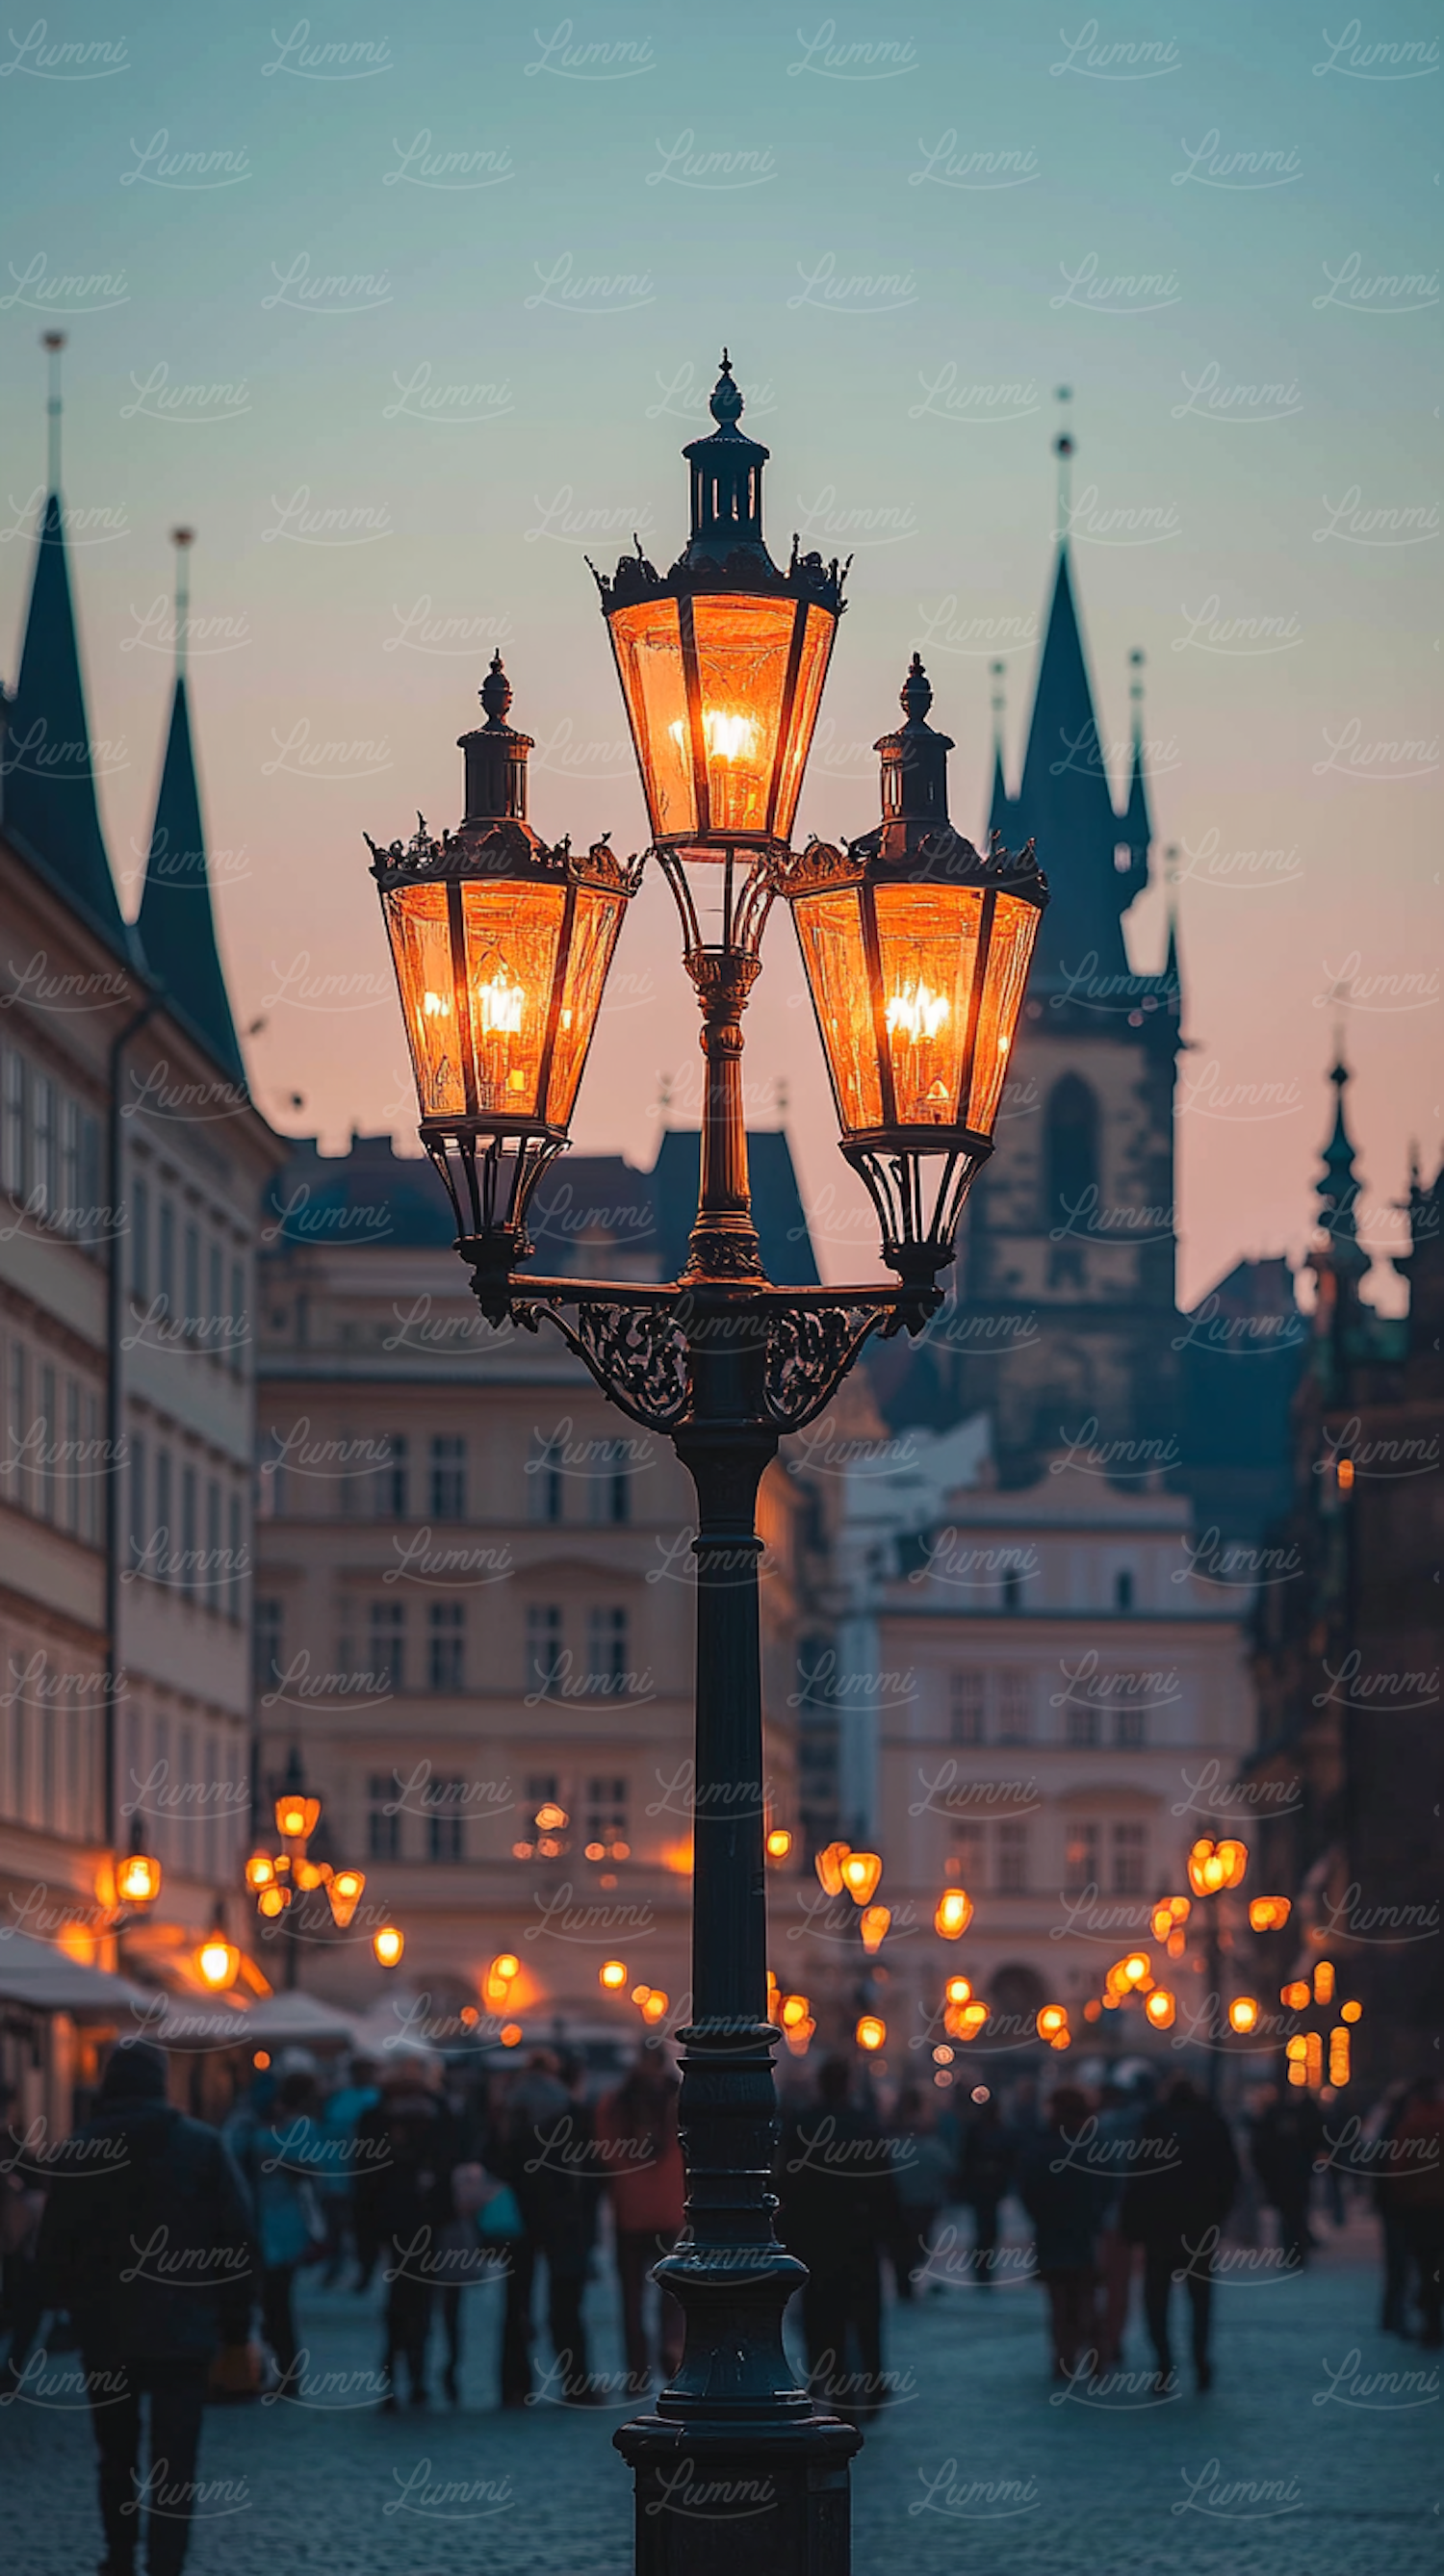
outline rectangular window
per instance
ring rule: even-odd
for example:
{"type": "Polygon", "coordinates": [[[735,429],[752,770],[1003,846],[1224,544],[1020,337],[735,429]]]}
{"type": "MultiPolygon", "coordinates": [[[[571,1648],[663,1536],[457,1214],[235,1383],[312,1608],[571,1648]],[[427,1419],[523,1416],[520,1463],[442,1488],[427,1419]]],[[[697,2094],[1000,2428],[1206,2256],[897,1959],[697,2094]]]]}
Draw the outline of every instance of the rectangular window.
{"type": "Polygon", "coordinates": [[[980,1672],[956,1671],[949,1676],[949,1734],[951,1742],[958,1745],[979,1744],[984,1741],[984,1677],[980,1672]]]}
{"type": "Polygon", "coordinates": [[[458,1692],[464,1687],[465,1609],[461,1603],[443,1603],[431,1605],[428,1621],[428,1685],[434,1692],[458,1692]]]}
{"type": "Polygon", "coordinates": [[[81,1229],[80,1187],[80,1111],[78,1102],[68,1094],[61,1094],[58,1105],[57,1205],[53,1219],[70,1235],[76,1235],[81,1229]]]}
{"type": "Polygon", "coordinates": [[[82,1390],[74,1377],[67,1377],[65,1384],[65,1452],[62,1480],[64,1525],[73,1534],[79,1535],[81,1521],[81,1498],[85,1469],[82,1453],[82,1390]]]}
{"type": "Polygon", "coordinates": [[[980,1820],[966,1820],[950,1824],[950,1849],[947,1879],[949,1884],[958,1884],[975,1896],[985,1884],[985,1828],[980,1820]]]}
{"type": "Polygon", "coordinates": [[[430,1506],[432,1517],[440,1521],[460,1521],[466,1517],[466,1488],[465,1441],[461,1435],[438,1435],[432,1438],[430,1446],[430,1506]]]}
{"type": "Polygon", "coordinates": [[[50,1217],[56,1202],[55,1163],[55,1091],[50,1078],[35,1071],[30,1084],[31,1130],[31,1172],[30,1199],[37,1213],[50,1217]]]}
{"type": "Polygon", "coordinates": [[[163,1310],[167,1315],[173,1310],[175,1299],[175,1212],[172,1202],[164,1197],[159,1205],[157,1287],[163,1310]]]}
{"type": "Polygon", "coordinates": [[[219,1244],[210,1245],[208,1261],[208,1309],[206,1319],[206,1347],[214,1354],[223,1356],[227,1338],[224,1328],[224,1267],[222,1250],[219,1244]]]}
{"type": "Polygon", "coordinates": [[[1065,1849],[1065,1886],[1068,1892],[1076,1894],[1101,1885],[1100,1868],[1101,1828],[1095,1821],[1073,1822],[1068,1828],[1065,1849]]]}
{"type": "Polygon", "coordinates": [[[33,1507],[29,1468],[29,1359],[26,1345],[16,1337],[10,1344],[8,1379],[9,1407],[7,1481],[14,1501],[21,1510],[33,1507]]]}
{"type": "Polygon", "coordinates": [[[564,1518],[564,1478],[561,1457],[563,1434],[555,1433],[545,1438],[534,1434],[533,1453],[526,1465],[528,1492],[528,1516],[532,1521],[547,1524],[560,1524],[564,1518]]]}
{"type": "Polygon", "coordinates": [[[585,1855],[590,1860],[624,1859],[630,1856],[628,1833],[628,1785],[625,1778],[602,1776],[588,1779],[585,1818],[585,1855]]]}
{"type": "Polygon", "coordinates": [[[229,1498],[228,1515],[228,1556],[225,1568],[222,1605],[226,1616],[233,1622],[240,1622],[244,1593],[243,1549],[244,1545],[242,1496],[234,1491],[229,1498]]]}
{"type": "Polygon", "coordinates": [[[528,1689],[533,1692],[545,1693],[557,1678],[562,1651],[562,1612],[558,1606],[531,1604],[526,1610],[526,1648],[528,1689]]]}
{"type": "Polygon", "coordinates": [[[206,1502],[206,1539],[207,1557],[203,1593],[213,1607],[219,1610],[223,1604],[223,1575],[222,1495],[218,1480],[208,1480],[206,1502]]]}
{"type": "Polygon", "coordinates": [[[44,1365],[39,1372],[39,1406],[36,1426],[39,1500],[38,1505],[40,1516],[47,1521],[54,1521],[56,1514],[56,1456],[57,1444],[56,1373],[53,1366],[44,1365]]]}
{"type": "Polygon", "coordinates": [[[175,1558],[176,1550],[175,1534],[171,1525],[172,1505],[172,1461],[168,1449],[158,1448],[156,1459],[155,1482],[155,1540],[151,1569],[161,1580],[173,1580],[176,1572],[175,1558]]]}
{"type": "Polygon", "coordinates": [[[150,1289],[150,1191],[148,1182],[143,1178],[136,1178],[132,1189],[130,1266],[132,1294],[142,1305],[148,1300],[150,1289]]]}
{"type": "Polygon", "coordinates": [[[199,1333],[202,1321],[200,1242],[199,1230],[195,1223],[189,1222],[185,1226],[184,1245],[184,1293],[185,1329],[190,1336],[199,1333]]]}
{"type": "Polygon", "coordinates": [[[198,1478],[195,1468],[188,1464],[183,1467],[181,1481],[181,1539],[182,1561],[180,1571],[181,1588],[189,1597],[195,1594],[197,1587],[199,1544],[198,1478]]]}
{"type": "Polygon", "coordinates": [[[619,1697],[627,1691],[629,1678],[629,1617],[625,1607],[593,1607],[588,1614],[588,1648],[587,1683],[589,1694],[601,1697],[619,1697]]]}
{"type": "Polygon", "coordinates": [[[367,1840],[368,1856],[373,1859],[395,1860],[401,1854],[401,1815],[397,1780],[394,1775],[371,1775],[368,1785],[368,1825],[367,1840]]]}
{"type": "Polygon", "coordinates": [[[244,1264],[233,1261],[230,1272],[230,1297],[226,1337],[232,1374],[238,1378],[244,1375],[247,1332],[244,1264]]]}
{"type": "Polygon", "coordinates": [[[1142,1894],[1145,1885],[1146,1847],[1146,1829],[1139,1823],[1115,1824],[1112,1831],[1113,1892],[1121,1894],[1142,1894]]]}
{"type": "Polygon", "coordinates": [[[441,1862],[459,1862],[464,1859],[462,1802],[465,1786],[464,1780],[457,1778],[431,1780],[426,1791],[428,1851],[431,1860],[441,1862]]]}
{"type": "Polygon", "coordinates": [[[1076,1747],[1096,1746],[1100,1740],[1100,1713],[1095,1707],[1070,1701],[1065,1709],[1065,1739],[1068,1745],[1076,1747]]]}
{"type": "Polygon", "coordinates": [[[81,1169],[80,1194],[84,1218],[81,1234],[88,1245],[97,1246],[105,1242],[111,1230],[101,1211],[102,1192],[101,1135],[100,1122],[92,1113],[82,1113],[80,1125],[80,1147],[81,1169]]]}
{"type": "MultiPolygon", "coordinates": [[[[100,1403],[98,1395],[88,1391],[85,1397],[85,1453],[87,1465],[84,1489],[83,1533],[89,1542],[94,1545],[100,1541],[102,1518],[102,1446],[100,1426],[100,1403]]],[[[104,1459],[103,1470],[106,1483],[114,1472],[108,1460],[104,1459]]]]}
{"type": "Polygon", "coordinates": [[[284,1618],[283,1603],[275,1598],[256,1599],[253,1614],[253,1641],[254,1671],[257,1690],[264,1693],[271,1690],[280,1676],[284,1618]]]}
{"type": "Polygon", "coordinates": [[[25,1058],[11,1047],[4,1052],[3,1134],[0,1138],[0,1152],[3,1156],[3,1186],[16,1198],[23,1201],[28,1185],[27,1065],[25,1058]]]}
{"type": "Polygon", "coordinates": [[[1003,1822],[997,1827],[997,1885],[999,1893],[1024,1893],[1028,1886],[1028,1826],[1020,1822],[1003,1822]]]}
{"type": "Polygon", "coordinates": [[[409,1515],[408,1443],[404,1435],[392,1434],[386,1438],[384,1462],[373,1480],[376,1516],[381,1519],[405,1520],[409,1515]]]}
{"type": "Polygon", "coordinates": [[[1028,1741],[1031,1725],[1031,1676],[1026,1670],[1003,1671],[998,1677],[999,1740],[1004,1743],[1019,1743],[1028,1741]]]}
{"type": "Polygon", "coordinates": [[[405,1604],[393,1602],[372,1602],[369,1606],[369,1672],[377,1692],[401,1689],[404,1679],[405,1647],[405,1604]]]}
{"type": "Polygon", "coordinates": [[[1120,1746],[1141,1747],[1146,1741],[1146,1710],[1143,1705],[1131,1705],[1119,1706],[1114,1713],[1114,1740],[1120,1746]]]}
{"type": "Polygon", "coordinates": [[[589,1517],[594,1523],[624,1525],[630,1521],[631,1480],[625,1464],[629,1445],[622,1439],[592,1443],[597,1462],[591,1473],[588,1489],[589,1517]]]}

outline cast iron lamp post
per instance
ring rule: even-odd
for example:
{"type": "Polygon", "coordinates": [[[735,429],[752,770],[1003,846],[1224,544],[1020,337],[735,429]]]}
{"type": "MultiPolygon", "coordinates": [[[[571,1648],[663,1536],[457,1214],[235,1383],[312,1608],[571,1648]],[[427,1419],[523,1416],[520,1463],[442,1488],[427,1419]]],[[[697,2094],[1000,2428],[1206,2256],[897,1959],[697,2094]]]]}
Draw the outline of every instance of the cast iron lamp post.
{"type": "Polygon", "coordinates": [[[882,741],[883,820],[846,849],[787,846],[842,600],[842,571],[796,549],[785,572],[768,556],[760,522],[763,449],[737,429],[742,403],[724,353],[711,435],[690,444],[692,535],[665,578],[638,553],[599,581],[649,813],[653,851],[677,902],[706,1063],[698,1210],[681,1278],[665,1285],[617,1285],[527,1274],[526,1206],[541,1169],[563,1146],[616,939],[643,863],[544,845],[527,822],[527,737],[506,726],[511,693],[497,658],[482,694],[488,723],[465,738],[467,805],[459,830],[372,850],[417,1080],[423,1141],[449,1188],[462,1256],[488,1322],[554,1328],[628,1417],[671,1436],[697,1494],[693,2021],[682,2034],[680,2121],[689,2187],[684,2237],[657,2269],[686,2315],[685,2358],[654,2408],[614,2437],[636,2475],[638,2576],[714,2576],[744,2547],[759,2576],[844,2576],[849,2563],[848,2462],[861,2436],[797,2385],[783,2350],[782,2314],[806,2273],[775,2239],[770,2181],[778,2130],[767,1992],[757,1489],[782,1437],[821,1413],[872,1333],[918,1332],[937,1306],[968,1184],[987,1154],[1046,886],[1031,855],[979,854],[947,823],[944,738],[926,725],[930,691],[916,659],[904,690],[905,724],[882,741]],[[768,1282],[751,1213],[741,1079],[742,1021],[770,908],[779,894],[791,904],[843,1129],[843,1148],[872,1191],[895,1284],[791,1290],[768,1282]]]}

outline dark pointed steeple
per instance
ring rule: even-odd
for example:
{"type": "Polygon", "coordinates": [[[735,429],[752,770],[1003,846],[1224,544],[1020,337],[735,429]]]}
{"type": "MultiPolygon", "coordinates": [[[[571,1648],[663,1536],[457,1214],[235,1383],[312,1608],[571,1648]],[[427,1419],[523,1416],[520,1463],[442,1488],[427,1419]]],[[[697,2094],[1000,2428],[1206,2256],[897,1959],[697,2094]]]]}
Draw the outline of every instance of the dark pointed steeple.
{"type": "Polygon", "coordinates": [[[990,663],[990,675],[994,684],[991,698],[993,761],[988,831],[990,840],[994,834],[999,835],[1006,846],[1011,846],[1012,805],[1007,793],[1004,759],[1004,725],[1006,709],[1004,686],[1006,666],[1001,660],[990,663]]]}
{"type": "Polygon", "coordinates": [[[208,866],[193,753],[184,662],[188,607],[186,563],[193,532],[182,528],[173,532],[177,553],[177,663],[168,738],[153,827],[137,928],[149,971],[165,991],[166,1007],[192,1031],[230,1078],[244,1087],[246,1077],[215,937],[208,866]]]}
{"type": "Polygon", "coordinates": [[[58,369],[64,334],[46,333],[43,341],[50,355],[49,436],[49,488],[40,530],[16,691],[8,709],[0,760],[0,815],[6,835],[111,946],[129,958],[130,944],[118,903],[98,813],[92,752],[58,485],[60,399],[58,369]]]}
{"type": "Polygon", "coordinates": [[[1134,867],[1143,866],[1146,872],[1147,855],[1153,838],[1153,828],[1147,794],[1144,763],[1142,708],[1144,689],[1140,674],[1145,660],[1142,650],[1136,649],[1129,654],[1130,667],[1134,675],[1130,684],[1130,770],[1128,799],[1124,817],[1123,835],[1134,867]]]}
{"type": "Polygon", "coordinates": [[[1344,1094],[1351,1077],[1340,1050],[1328,1077],[1336,1091],[1336,1111],[1332,1134],[1324,1150],[1322,1175],[1313,1187],[1320,1204],[1318,1224],[1328,1243],[1327,1259],[1336,1274],[1356,1284],[1371,1267],[1371,1257],[1358,1240],[1358,1205],[1363,1188],[1355,1169],[1355,1150],[1348,1132],[1344,1094]]]}

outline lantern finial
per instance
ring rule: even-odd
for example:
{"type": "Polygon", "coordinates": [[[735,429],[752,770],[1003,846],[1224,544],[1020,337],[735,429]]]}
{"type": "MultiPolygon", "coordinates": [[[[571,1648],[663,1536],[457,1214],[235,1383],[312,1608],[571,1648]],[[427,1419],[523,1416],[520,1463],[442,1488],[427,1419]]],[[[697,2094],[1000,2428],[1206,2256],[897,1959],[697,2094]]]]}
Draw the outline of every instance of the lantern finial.
{"type": "Polygon", "coordinates": [[[933,701],[933,692],[919,655],[915,650],[899,700],[905,716],[910,722],[925,720],[933,701]]]}
{"type": "Polygon", "coordinates": [[[490,728],[496,728],[503,724],[509,712],[513,697],[511,685],[506,675],[499,650],[494,652],[487,679],[478,693],[490,728]]]}
{"type": "Polygon", "coordinates": [[[714,419],[723,430],[733,427],[744,409],[744,399],[733,379],[729,353],[725,345],[722,352],[719,379],[710,399],[709,408],[714,419]]]}

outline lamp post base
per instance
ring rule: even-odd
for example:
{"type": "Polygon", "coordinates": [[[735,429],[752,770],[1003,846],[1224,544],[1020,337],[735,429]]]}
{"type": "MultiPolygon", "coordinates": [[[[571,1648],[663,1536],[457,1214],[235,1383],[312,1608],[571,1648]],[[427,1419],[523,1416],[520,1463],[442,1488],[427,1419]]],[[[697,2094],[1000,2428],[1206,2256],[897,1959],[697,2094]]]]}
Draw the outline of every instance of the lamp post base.
{"type": "Polygon", "coordinates": [[[636,2492],[635,2576],[737,2576],[742,2562],[751,2576],[848,2576],[851,2567],[849,2461],[861,2445],[861,2434],[848,2422],[815,2411],[794,2421],[715,2417],[683,2423],[656,2415],[636,2419],[616,2432],[613,2442],[634,2471],[636,2492]]]}

